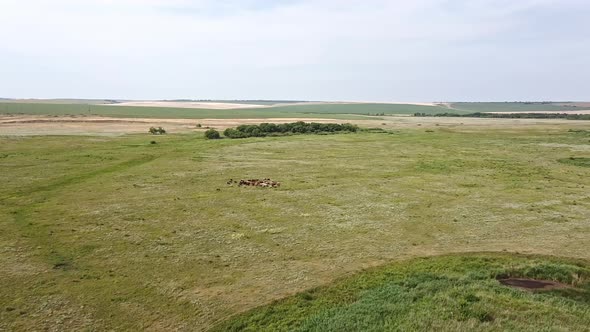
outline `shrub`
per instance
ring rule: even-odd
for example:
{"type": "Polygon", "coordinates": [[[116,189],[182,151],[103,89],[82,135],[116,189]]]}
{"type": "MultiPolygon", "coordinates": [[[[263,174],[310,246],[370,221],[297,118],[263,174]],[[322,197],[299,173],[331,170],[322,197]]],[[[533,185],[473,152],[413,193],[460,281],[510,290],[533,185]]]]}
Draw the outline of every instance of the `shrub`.
{"type": "Polygon", "coordinates": [[[207,139],[219,139],[220,137],[220,135],[218,131],[214,129],[210,129],[206,131],[205,134],[204,134],[207,139]]]}
{"type": "Polygon", "coordinates": [[[150,127],[149,132],[150,133],[154,135],[159,135],[166,134],[166,130],[164,128],[160,127],[156,128],[154,127],[150,127]]]}

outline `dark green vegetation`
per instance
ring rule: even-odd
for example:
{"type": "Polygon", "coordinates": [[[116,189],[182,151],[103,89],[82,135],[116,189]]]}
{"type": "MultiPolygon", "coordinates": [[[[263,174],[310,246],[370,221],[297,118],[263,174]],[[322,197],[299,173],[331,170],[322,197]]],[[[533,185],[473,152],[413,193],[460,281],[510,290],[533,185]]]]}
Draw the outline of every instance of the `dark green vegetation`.
{"type": "Polygon", "coordinates": [[[214,129],[207,129],[209,130],[205,131],[204,136],[208,139],[220,139],[221,137],[218,131],[214,129]]]}
{"type": "Polygon", "coordinates": [[[483,118],[507,118],[530,119],[556,119],[579,120],[590,120],[590,114],[578,114],[556,113],[504,113],[506,114],[498,113],[481,113],[476,113],[463,114],[453,113],[439,113],[435,114],[419,113],[415,113],[414,116],[419,117],[450,117],[483,118]]]}
{"type": "Polygon", "coordinates": [[[236,128],[227,128],[224,132],[224,136],[232,138],[264,137],[269,136],[282,136],[296,134],[319,134],[340,133],[344,132],[353,133],[358,131],[359,127],[355,125],[349,124],[323,123],[308,123],[301,121],[297,122],[280,124],[266,123],[262,123],[259,125],[241,125],[236,128]]]}
{"type": "MultiPolygon", "coordinates": [[[[579,127],[531,125],[504,129],[432,127],[431,134],[419,129],[397,129],[391,134],[360,132],[353,135],[300,135],[232,140],[206,140],[201,133],[161,135],[153,145],[154,135],[144,134],[115,137],[64,136],[0,137],[0,330],[206,330],[246,310],[304,291],[371,267],[413,257],[479,251],[502,251],[554,255],[590,259],[590,169],[557,161],[568,157],[590,158],[588,136],[579,127]],[[281,182],[280,189],[228,186],[229,179],[269,178],[281,182]]],[[[440,272],[440,294],[434,277],[426,280],[425,301],[421,313],[432,310],[434,320],[447,302],[455,312],[459,306],[452,295],[466,296],[465,301],[472,301],[470,286],[480,301],[466,309],[465,320],[483,328],[488,313],[493,319],[487,324],[507,324],[508,317],[521,327],[528,312],[551,325],[560,322],[563,329],[583,330],[580,301],[559,295],[545,300],[545,293],[532,297],[509,290],[497,293],[488,274],[463,272],[452,260],[423,266],[435,276],[440,272]],[[489,303],[498,304],[505,312],[493,311],[489,303]],[[547,310],[537,310],[545,302],[547,310]],[[572,311],[568,319],[563,312],[572,311]]],[[[382,294],[406,296],[404,287],[398,291],[384,289],[382,294]]],[[[540,259],[532,265],[571,263],[540,259]]],[[[429,316],[413,316],[416,324],[429,322],[429,316]]],[[[467,260],[465,270],[484,270],[467,260]]],[[[491,261],[496,270],[512,264],[491,261]]],[[[516,268],[530,264],[518,258],[513,263],[516,268]]],[[[376,303],[382,303],[379,292],[373,293],[376,303]]],[[[325,319],[329,322],[331,312],[322,310],[325,319]]],[[[452,322],[462,315],[449,313],[452,322]]]]}
{"type": "Polygon", "coordinates": [[[566,164],[584,167],[590,167],[590,158],[584,157],[570,157],[568,158],[564,158],[557,160],[560,162],[566,164]]]}
{"type": "Polygon", "coordinates": [[[511,255],[478,254],[474,255],[457,255],[409,260],[374,269],[340,280],[328,286],[313,289],[240,315],[217,327],[219,331],[433,331],[483,330],[514,331],[566,330],[577,331],[586,330],[590,325],[590,264],[586,262],[544,257],[530,257],[511,255]],[[507,287],[499,283],[497,279],[509,277],[528,278],[561,282],[563,286],[550,290],[529,291],[507,287]]]}
{"type": "Polygon", "coordinates": [[[156,128],[157,127],[150,127],[148,131],[150,133],[153,135],[161,135],[166,134],[166,130],[164,128],[160,127],[156,128]]]}

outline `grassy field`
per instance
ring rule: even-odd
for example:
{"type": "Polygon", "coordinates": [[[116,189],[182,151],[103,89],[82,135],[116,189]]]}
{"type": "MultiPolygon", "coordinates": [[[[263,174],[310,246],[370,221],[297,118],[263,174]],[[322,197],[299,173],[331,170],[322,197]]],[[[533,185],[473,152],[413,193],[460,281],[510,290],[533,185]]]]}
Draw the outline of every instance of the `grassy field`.
{"type": "Polygon", "coordinates": [[[470,103],[462,102],[460,103],[453,103],[449,106],[455,110],[470,112],[520,112],[549,111],[553,111],[557,112],[562,111],[573,111],[585,109],[590,109],[590,107],[586,107],[580,106],[575,103],[549,103],[545,104],[537,103],[509,102],[482,102],[470,103]]]}
{"type": "Polygon", "coordinates": [[[410,260],[396,263],[340,280],[329,286],[312,289],[281,301],[248,312],[218,326],[217,331],[442,331],[540,331],[561,330],[584,331],[590,326],[590,265],[588,261],[565,260],[548,257],[527,257],[515,255],[501,255],[479,254],[475,255],[459,255],[410,260]],[[565,284],[560,288],[533,291],[511,288],[501,284],[497,278],[520,277],[559,281],[565,284]]]}
{"type": "MultiPolygon", "coordinates": [[[[569,104],[565,103],[553,104],[497,103],[456,103],[450,104],[450,108],[443,106],[426,106],[403,104],[358,103],[354,104],[303,104],[283,105],[265,108],[237,109],[197,109],[176,107],[155,107],[117,106],[101,105],[109,101],[62,100],[51,101],[30,101],[26,102],[0,101],[0,114],[61,115],[95,115],[113,117],[205,119],[203,118],[230,119],[255,118],[314,118],[357,119],[361,116],[381,114],[388,115],[408,115],[416,113],[435,114],[448,112],[463,114],[475,112],[518,112],[578,110],[587,108],[582,107],[564,106],[569,104]]],[[[271,105],[277,103],[273,101],[246,101],[239,104],[254,103],[258,104],[271,105]]]]}
{"type": "MultiPolygon", "coordinates": [[[[570,131],[566,123],[560,127],[531,126],[510,130],[402,129],[386,134],[372,133],[208,141],[194,134],[161,136],[133,135],[116,137],[58,136],[0,137],[0,286],[0,330],[206,330],[214,327],[259,324],[259,320],[236,314],[370,268],[407,258],[444,254],[488,251],[529,253],[589,259],[590,233],[590,169],[579,161],[590,157],[590,136],[583,130],[570,131]],[[282,182],[280,189],[245,188],[225,185],[229,179],[268,178],[282,182]]],[[[426,281],[424,306],[448,302],[450,308],[458,308],[460,299],[449,299],[457,294],[470,301],[472,293],[482,301],[462,321],[437,309],[422,324],[441,324],[441,328],[507,327],[510,312],[491,310],[496,303],[507,303],[513,311],[540,317],[574,331],[587,324],[587,303],[558,294],[536,296],[497,289],[485,264],[491,264],[495,271],[511,265],[544,264],[519,257],[485,261],[447,258],[399,267],[409,281],[421,279],[413,274],[437,267],[432,273],[440,273],[441,283],[426,281]],[[496,318],[493,322],[480,322],[480,311],[496,318]]],[[[338,322],[333,318],[374,310],[365,303],[398,294],[409,302],[400,276],[360,294],[362,276],[337,283],[359,298],[356,306],[349,302],[322,305],[316,319],[303,313],[292,316],[301,327],[347,327],[351,320],[338,322]]],[[[400,307],[392,304],[381,312],[398,316],[400,307]]],[[[279,303],[292,315],[292,299],[279,303]]],[[[327,287],[317,296],[329,299],[332,288],[327,287]]],[[[571,269],[569,261],[554,261],[571,269]]],[[[269,313],[278,325],[286,323],[269,313]]]]}
{"type": "Polygon", "coordinates": [[[216,109],[199,109],[156,107],[112,106],[89,104],[24,103],[0,103],[0,114],[62,115],[96,115],[114,117],[170,118],[185,118],[189,119],[214,118],[220,119],[245,118],[288,118],[299,117],[303,118],[324,117],[339,119],[355,119],[362,115],[373,114],[412,114],[416,112],[431,113],[442,113],[449,110],[441,107],[408,105],[382,104],[329,104],[307,105],[289,105],[266,108],[222,110],[216,109]]]}
{"type": "Polygon", "coordinates": [[[417,112],[423,112],[428,114],[432,114],[448,112],[447,108],[436,106],[407,105],[403,104],[384,104],[375,103],[371,104],[332,104],[310,105],[294,105],[275,107],[271,109],[283,112],[294,112],[306,114],[320,113],[321,114],[358,114],[362,115],[371,114],[384,114],[388,115],[397,114],[413,114],[417,112]]]}

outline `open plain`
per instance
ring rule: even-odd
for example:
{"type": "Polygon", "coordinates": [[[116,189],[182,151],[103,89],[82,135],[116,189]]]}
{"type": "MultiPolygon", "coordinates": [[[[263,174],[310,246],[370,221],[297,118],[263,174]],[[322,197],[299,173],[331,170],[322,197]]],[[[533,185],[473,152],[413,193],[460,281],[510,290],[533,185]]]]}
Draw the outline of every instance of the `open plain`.
{"type": "MultiPolygon", "coordinates": [[[[431,274],[437,271],[451,279],[448,288],[429,288],[424,310],[441,303],[437,296],[451,299],[458,286],[450,276],[469,275],[461,294],[468,299],[487,299],[465,314],[457,301],[457,312],[437,312],[414,325],[411,319],[397,328],[486,329],[525,329],[561,323],[573,330],[587,325],[590,230],[590,170],[583,161],[590,157],[590,126],[588,121],[523,119],[424,118],[407,116],[361,117],[349,120],[324,118],[194,119],[115,118],[88,116],[12,115],[0,118],[0,226],[3,231],[0,237],[0,330],[294,330],[379,330],[379,325],[358,325],[343,318],[386,307],[400,314],[378,293],[399,282],[421,281],[423,270],[410,259],[434,257],[426,263],[431,274]],[[243,124],[296,121],[352,122],[370,130],[347,134],[204,140],[203,127],[225,128],[243,124]],[[530,293],[522,303],[522,290],[504,291],[494,277],[513,271],[512,277],[533,276],[575,285],[576,296],[566,296],[570,289],[558,289],[547,295],[530,293]],[[269,178],[281,182],[278,188],[239,187],[228,183],[229,179],[269,178]],[[526,320],[510,318],[511,306],[528,306],[529,314],[539,316],[539,325],[527,325],[526,320]],[[158,125],[168,128],[168,135],[148,135],[147,128],[158,125]],[[497,271],[484,280],[469,273],[479,271],[497,271]],[[548,304],[556,309],[554,316],[542,315],[548,304]],[[387,280],[392,269],[403,273],[387,280]],[[317,288],[308,296],[299,292],[317,288]],[[540,255],[530,259],[521,254],[540,255]],[[435,258],[450,253],[452,258],[435,258]],[[313,311],[302,310],[308,303],[313,311]]],[[[393,292],[385,297],[406,296],[393,292]]]]}
{"type": "Polygon", "coordinates": [[[0,332],[124,331],[235,332],[590,332],[590,60],[590,1],[574,0],[492,1],[488,0],[352,1],[318,0],[118,0],[2,0],[0,12],[0,332]]]}

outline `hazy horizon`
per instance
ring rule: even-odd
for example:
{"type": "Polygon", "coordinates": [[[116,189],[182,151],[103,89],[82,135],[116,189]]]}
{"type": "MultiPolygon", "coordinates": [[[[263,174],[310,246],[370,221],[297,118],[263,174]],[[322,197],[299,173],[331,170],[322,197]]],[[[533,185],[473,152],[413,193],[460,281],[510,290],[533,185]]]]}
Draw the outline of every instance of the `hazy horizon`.
{"type": "Polygon", "coordinates": [[[93,101],[115,101],[120,102],[131,101],[142,102],[140,101],[169,102],[209,102],[213,103],[218,102],[254,102],[258,101],[263,102],[290,102],[313,103],[385,103],[397,104],[428,103],[541,103],[545,102],[550,103],[571,103],[588,102],[588,100],[488,100],[484,101],[480,100],[420,100],[406,101],[384,100],[379,101],[359,100],[317,100],[301,99],[297,100],[293,99],[260,99],[256,98],[252,99],[198,99],[184,98],[162,99],[139,99],[117,98],[85,98],[67,97],[33,98],[25,97],[17,98],[0,96],[0,100],[27,101],[27,100],[36,101],[58,101],[63,100],[82,101],[86,100],[93,101]]]}
{"type": "Polygon", "coordinates": [[[588,101],[590,35],[590,2],[579,0],[524,0],[516,2],[505,0],[434,0],[402,1],[270,0],[226,1],[196,0],[85,0],[7,0],[0,2],[0,95],[4,98],[161,100],[165,99],[359,101],[385,102],[488,101],[588,101]]]}

